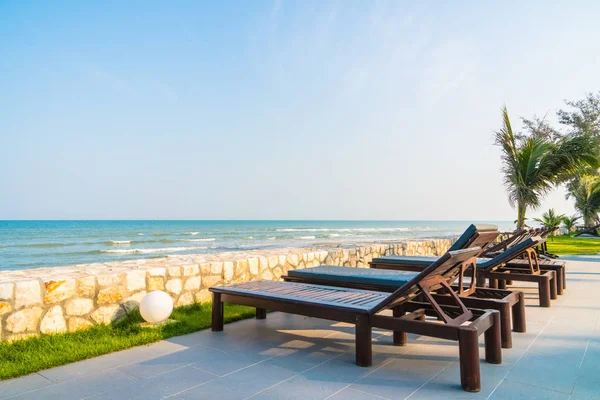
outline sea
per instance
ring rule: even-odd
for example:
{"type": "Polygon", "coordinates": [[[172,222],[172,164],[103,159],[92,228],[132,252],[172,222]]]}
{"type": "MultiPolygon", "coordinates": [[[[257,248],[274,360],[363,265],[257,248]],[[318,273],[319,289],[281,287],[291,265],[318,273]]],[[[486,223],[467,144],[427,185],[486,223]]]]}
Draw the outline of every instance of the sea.
{"type": "Polygon", "coordinates": [[[471,223],[492,223],[498,225],[501,230],[508,231],[514,227],[511,221],[307,221],[237,221],[229,220],[181,221],[170,220],[166,221],[96,220],[92,221],[0,221],[0,270],[8,270],[63,266],[86,263],[107,262],[182,254],[196,254],[284,247],[313,247],[401,240],[413,238],[442,238],[458,236],[471,223]]]}

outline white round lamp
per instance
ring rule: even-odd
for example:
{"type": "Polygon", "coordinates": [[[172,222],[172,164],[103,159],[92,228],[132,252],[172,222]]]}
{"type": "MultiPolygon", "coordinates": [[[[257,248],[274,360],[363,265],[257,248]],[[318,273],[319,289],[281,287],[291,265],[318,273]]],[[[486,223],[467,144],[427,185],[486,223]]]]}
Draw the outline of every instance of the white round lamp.
{"type": "Polygon", "coordinates": [[[173,302],[171,296],[162,291],[152,291],[145,296],[140,303],[139,310],[143,319],[149,323],[154,324],[162,322],[168,319],[172,312],[173,308],[173,302]]]}

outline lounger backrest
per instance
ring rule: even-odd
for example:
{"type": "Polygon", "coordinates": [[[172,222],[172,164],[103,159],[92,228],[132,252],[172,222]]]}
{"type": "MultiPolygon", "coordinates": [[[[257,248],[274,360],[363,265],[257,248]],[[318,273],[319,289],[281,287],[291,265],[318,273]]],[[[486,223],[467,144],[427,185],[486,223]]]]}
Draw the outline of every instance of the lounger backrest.
{"type": "MultiPolygon", "coordinates": [[[[473,240],[469,246],[470,248],[475,247],[480,247],[480,252],[475,256],[479,257],[487,246],[489,246],[496,239],[500,232],[496,231],[492,231],[484,232],[480,234],[473,240]]],[[[450,285],[460,276],[461,269],[454,269],[454,268],[443,274],[450,285]]]]}
{"type": "Polygon", "coordinates": [[[477,256],[482,249],[475,247],[473,248],[451,251],[449,251],[421,272],[407,283],[395,291],[389,296],[370,310],[371,315],[375,313],[391,306],[405,302],[410,300],[417,296],[421,293],[421,288],[417,285],[422,281],[433,278],[437,276],[455,276],[454,270],[460,270],[463,262],[473,257],[477,256]]]}
{"type": "Polygon", "coordinates": [[[483,264],[478,264],[478,269],[482,269],[485,270],[494,268],[510,261],[526,252],[527,250],[536,246],[545,241],[545,239],[538,237],[529,238],[510,248],[491,259],[487,262],[483,264]]]}
{"type": "Polygon", "coordinates": [[[559,229],[558,225],[557,227],[553,227],[542,229],[538,236],[545,238],[551,234],[555,231],[559,229]]]}
{"type": "Polygon", "coordinates": [[[496,238],[498,234],[498,228],[496,225],[478,224],[471,224],[453,244],[448,251],[452,251],[474,247],[480,247],[484,248],[496,238]],[[495,235],[489,243],[484,243],[495,231],[495,235]],[[478,244],[474,242],[478,240],[478,244]]]}
{"type": "Polygon", "coordinates": [[[487,253],[491,253],[499,251],[503,251],[516,243],[524,238],[528,233],[527,229],[522,229],[514,232],[507,238],[496,244],[490,246],[482,251],[482,255],[485,255],[487,253]]]}

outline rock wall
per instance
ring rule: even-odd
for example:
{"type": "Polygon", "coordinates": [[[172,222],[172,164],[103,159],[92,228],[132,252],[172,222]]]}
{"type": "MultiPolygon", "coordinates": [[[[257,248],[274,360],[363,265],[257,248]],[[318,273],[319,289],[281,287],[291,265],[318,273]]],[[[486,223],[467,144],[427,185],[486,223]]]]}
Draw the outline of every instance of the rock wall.
{"type": "Polygon", "coordinates": [[[324,264],[354,267],[367,267],[372,258],[387,255],[442,255],[454,241],[447,239],[438,239],[362,245],[344,248],[294,248],[222,253],[203,255],[187,255],[120,262],[87,264],[62,267],[0,272],[0,340],[15,340],[42,333],[51,333],[73,331],[117,320],[136,308],[146,293],[155,290],[163,290],[171,295],[176,306],[186,305],[210,300],[209,287],[220,284],[227,284],[259,279],[280,279],[288,270],[305,268],[324,264]]]}

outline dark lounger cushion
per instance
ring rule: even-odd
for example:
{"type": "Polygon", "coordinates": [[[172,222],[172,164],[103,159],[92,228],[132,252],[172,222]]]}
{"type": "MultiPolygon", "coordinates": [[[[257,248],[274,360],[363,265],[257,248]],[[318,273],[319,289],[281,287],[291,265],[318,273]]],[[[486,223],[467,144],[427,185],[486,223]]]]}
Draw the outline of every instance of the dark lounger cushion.
{"type": "Polygon", "coordinates": [[[385,256],[383,257],[379,257],[373,258],[371,262],[374,264],[399,264],[404,265],[427,266],[434,262],[440,258],[437,256],[385,256]]]}
{"type": "MultiPolygon", "coordinates": [[[[384,257],[373,258],[372,263],[375,264],[382,264],[410,266],[420,267],[424,268],[428,266],[440,258],[436,256],[386,256],[384,257]]],[[[477,259],[477,264],[478,268],[482,268],[486,267],[486,264],[492,260],[488,258],[477,259]]]]}
{"type": "Polygon", "coordinates": [[[375,285],[393,288],[398,288],[402,286],[419,274],[416,272],[387,270],[363,268],[338,266],[320,266],[305,269],[293,270],[288,271],[289,277],[320,279],[325,281],[354,283],[375,285]]]}

